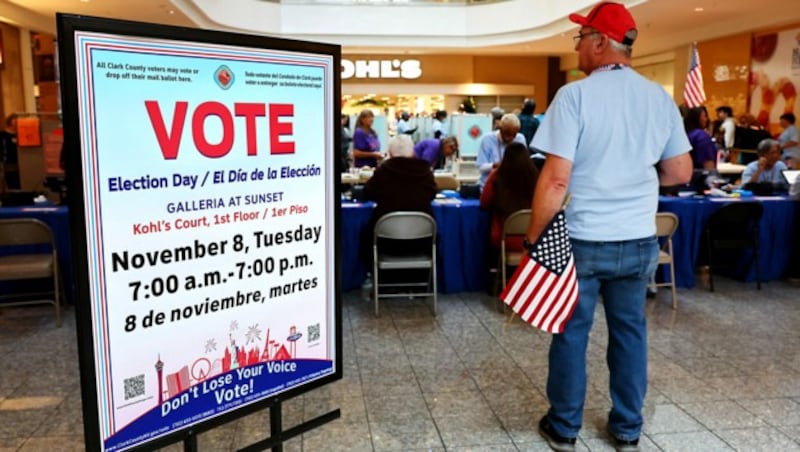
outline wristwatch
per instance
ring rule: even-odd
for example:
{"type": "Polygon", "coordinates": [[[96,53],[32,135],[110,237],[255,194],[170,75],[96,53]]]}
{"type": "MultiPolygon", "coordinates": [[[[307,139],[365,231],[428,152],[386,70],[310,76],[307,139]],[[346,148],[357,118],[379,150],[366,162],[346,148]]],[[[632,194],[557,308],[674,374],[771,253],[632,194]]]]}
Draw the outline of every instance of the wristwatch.
{"type": "Polygon", "coordinates": [[[523,240],[522,245],[524,249],[528,251],[532,251],[534,245],[529,242],[526,235],[526,237],[523,240]]]}

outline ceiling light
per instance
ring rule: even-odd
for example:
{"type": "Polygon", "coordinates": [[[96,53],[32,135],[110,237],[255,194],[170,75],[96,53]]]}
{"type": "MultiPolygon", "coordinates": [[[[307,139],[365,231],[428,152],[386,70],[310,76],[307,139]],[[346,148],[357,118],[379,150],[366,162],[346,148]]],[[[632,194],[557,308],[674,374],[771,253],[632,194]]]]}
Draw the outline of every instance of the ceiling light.
{"type": "Polygon", "coordinates": [[[169,14],[172,15],[176,12],[173,10],[169,10],[169,14]]]}
{"type": "Polygon", "coordinates": [[[696,12],[703,12],[704,10],[704,8],[702,7],[695,7],[694,10],[696,12]]]}
{"type": "Polygon", "coordinates": [[[81,0],[79,1],[83,3],[87,3],[91,0],[81,0]]]}

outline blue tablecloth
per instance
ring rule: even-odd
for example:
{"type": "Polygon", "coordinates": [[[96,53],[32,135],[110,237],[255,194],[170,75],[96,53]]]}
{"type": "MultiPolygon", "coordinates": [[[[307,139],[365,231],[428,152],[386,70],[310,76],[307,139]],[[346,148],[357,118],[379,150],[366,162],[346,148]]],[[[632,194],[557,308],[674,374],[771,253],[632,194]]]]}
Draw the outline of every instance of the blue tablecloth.
{"type": "MultiPolygon", "coordinates": [[[[759,226],[759,259],[762,281],[776,280],[784,277],[789,265],[795,238],[798,202],[785,197],[754,198],[738,200],[723,198],[686,198],[660,197],[658,211],[675,213],[679,218],[679,226],[673,238],[676,282],[678,287],[691,288],[695,286],[695,270],[701,257],[706,252],[700,249],[702,237],[710,215],[721,207],[731,202],[763,202],[764,213],[759,226]]],[[[748,282],[755,281],[755,269],[751,253],[744,252],[734,276],[748,282]]]]}
{"type": "MultiPolygon", "coordinates": [[[[479,291],[485,289],[487,280],[486,253],[489,236],[489,213],[480,210],[478,200],[463,200],[459,203],[433,201],[432,205],[434,217],[437,223],[437,267],[439,291],[445,293],[454,293],[468,291],[479,291]]],[[[360,287],[364,280],[367,270],[359,255],[362,231],[367,226],[375,203],[354,203],[344,202],[342,206],[342,280],[343,290],[350,290],[360,287]]]]}
{"type": "Polygon", "coordinates": [[[74,303],[76,290],[73,274],[70,235],[69,228],[68,209],[64,206],[50,206],[44,207],[32,206],[24,207],[0,207],[0,219],[27,218],[34,218],[42,221],[50,227],[54,235],[59,258],[59,262],[66,292],[64,300],[68,303],[74,303]]]}

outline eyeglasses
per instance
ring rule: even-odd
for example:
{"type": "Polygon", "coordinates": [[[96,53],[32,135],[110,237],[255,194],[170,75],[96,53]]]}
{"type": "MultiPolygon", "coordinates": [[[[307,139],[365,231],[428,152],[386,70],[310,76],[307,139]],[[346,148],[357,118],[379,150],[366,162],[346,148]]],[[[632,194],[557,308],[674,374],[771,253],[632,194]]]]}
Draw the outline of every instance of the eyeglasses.
{"type": "Polygon", "coordinates": [[[576,36],[573,37],[574,45],[576,46],[580,43],[582,39],[588,36],[599,34],[599,32],[597,31],[590,31],[592,32],[584,33],[580,33],[576,36]]]}

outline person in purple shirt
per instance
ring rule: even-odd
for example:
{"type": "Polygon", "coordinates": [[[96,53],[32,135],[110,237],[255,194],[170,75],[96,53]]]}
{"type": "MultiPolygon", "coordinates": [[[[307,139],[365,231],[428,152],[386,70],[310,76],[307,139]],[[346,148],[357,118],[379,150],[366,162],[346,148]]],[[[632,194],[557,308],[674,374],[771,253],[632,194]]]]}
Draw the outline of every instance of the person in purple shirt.
{"type": "Polygon", "coordinates": [[[444,159],[457,153],[458,149],[458,143],[455,137],[449,136],[441,139],[431,138],[422,140],[414,146],[414,153],[417,158],[426,160],[432,169],[440,169],[444,167],[444,159]]]}
{"type": "Polygon", "coordinates": [[[380,150],[380,142],[376,132],[372,128],[374,117],[372,111],[364,109],[359,115],[356,122],[356,129],[353,134],[353,148],[354,166],[358,168],[366,166],[376,168],[378,164],[384,157],[380,150]]]}
{"type": "Polygon", "coordinates": [[[693,162],[694,169],[703,169],[707,170],[716,168],[717,150],[709,135],[705,131],[708,124],[708,116],[705,107],[693,107],[688,110],[684,119],[684,126],[692,148],[690,152],[693,162]]]}

